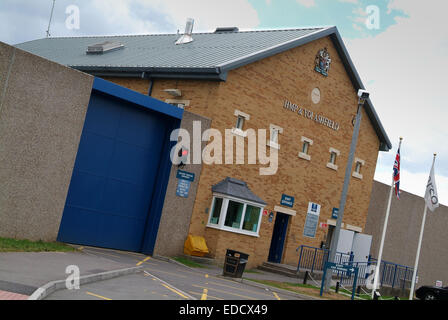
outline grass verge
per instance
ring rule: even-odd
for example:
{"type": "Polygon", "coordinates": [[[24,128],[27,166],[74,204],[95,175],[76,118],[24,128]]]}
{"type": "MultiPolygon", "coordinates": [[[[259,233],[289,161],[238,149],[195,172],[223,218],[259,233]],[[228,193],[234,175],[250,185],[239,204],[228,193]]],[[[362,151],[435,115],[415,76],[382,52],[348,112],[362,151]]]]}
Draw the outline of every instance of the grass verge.
{"type": "Polygon", "coordinates": [[[69,252],[76,251],[76,249],[72,247],[62,243],[56,242],[32,241],[28,240],[21,240],[6,238],[0,238],[0,252],[69,252]]]}
{"type": "MultiPolygon", "coordinates": [[[[351,300],[351,292],[347,290],[341,288],[338,293],[331,291],[327,293],[324,293],[322,297],[320,297],[320,287],[315,286],[307,284],[294,283],[273,281],[271,280],[263,280],[244,278],[244,279],[256,282],[278,288],[306,295],[320,298],[330,300],[351,300]]],[[[362,294],[358,296],[360,297],[355,296],[355,300],[371,300],[370,295],[366,294],[362,294]]],[[[394,297],[384,296],[379,299],[384,300],[393,300],[394,297]]],[[[400,298],[400,300],[408,300],[405,298],[400,298]]],[[[335,290],[335,286],[330,289],[335,290]]]]}

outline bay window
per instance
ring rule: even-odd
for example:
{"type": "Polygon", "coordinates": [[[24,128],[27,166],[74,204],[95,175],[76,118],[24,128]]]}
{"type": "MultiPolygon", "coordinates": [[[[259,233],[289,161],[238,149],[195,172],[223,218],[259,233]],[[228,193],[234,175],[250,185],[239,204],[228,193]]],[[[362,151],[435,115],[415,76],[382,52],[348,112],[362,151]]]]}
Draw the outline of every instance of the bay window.
{"type": "Polygon", "coordinates": [[[209,216],[208,227],[215,228],[222,230],[254,236],[258,236],[261,221],[263,205],[241,199],[236,198],[225,195],[214,194],[212,202],[212,209],[209,216]]]}

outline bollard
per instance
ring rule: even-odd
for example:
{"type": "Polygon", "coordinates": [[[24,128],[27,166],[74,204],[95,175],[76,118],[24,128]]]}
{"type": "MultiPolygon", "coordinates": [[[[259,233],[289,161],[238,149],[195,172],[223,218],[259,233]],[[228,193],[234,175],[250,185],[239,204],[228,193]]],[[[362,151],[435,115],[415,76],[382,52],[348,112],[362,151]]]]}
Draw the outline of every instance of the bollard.
{"type": "Polygon", "coordinates": [[[359,298],[361,291],[361,286],[358,286],[357,289],[356,293],[359,298]]]}
{"type": "Polygon", "coordinates": [[[338,282],[337,281],[336,286],[335,292],[338,293],[340,285],[340,282],[338,282]]]}
{"type": "Polygon", "coordinates": [[[303,280],[303,284],[307,284],[308,276],[309,276],[309,272],[307,271],[306,270],[305,275],[303,280]]]}
{"type": "Polygon", "coordinates": [[[379,300],[379,293],[376,291],[375,290],[373,300],[379,300]]]}

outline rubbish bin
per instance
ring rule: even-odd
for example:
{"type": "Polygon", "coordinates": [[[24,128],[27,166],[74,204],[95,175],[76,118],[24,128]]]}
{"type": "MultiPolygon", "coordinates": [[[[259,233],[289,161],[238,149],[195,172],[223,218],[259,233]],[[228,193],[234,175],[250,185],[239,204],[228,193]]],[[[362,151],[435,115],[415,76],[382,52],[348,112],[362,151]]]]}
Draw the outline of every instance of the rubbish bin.
{"type": "Polygon", "coordinates": [[[244,253],[233,250],[227,249],[223,271],[223,275],[236,278],[241,278],[247,263],[249,255],[244,253]]]}

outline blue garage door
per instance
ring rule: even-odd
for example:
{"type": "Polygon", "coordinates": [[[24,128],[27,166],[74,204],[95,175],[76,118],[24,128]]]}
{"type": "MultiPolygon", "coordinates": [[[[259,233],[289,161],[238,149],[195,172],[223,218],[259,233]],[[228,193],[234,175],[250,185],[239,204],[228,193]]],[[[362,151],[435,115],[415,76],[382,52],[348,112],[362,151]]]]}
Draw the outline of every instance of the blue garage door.
{"type": "Polygon", "coordinates": [[[145,230],[155,230],[147,224],[157,182],[160,164],[171,119],[163,115],[128,102],[97,93],[93,93],[89,105],[64,210],[59,232],[58,240],[64,242],[133,251],[141,251],[146,237],[145,230]]]}

